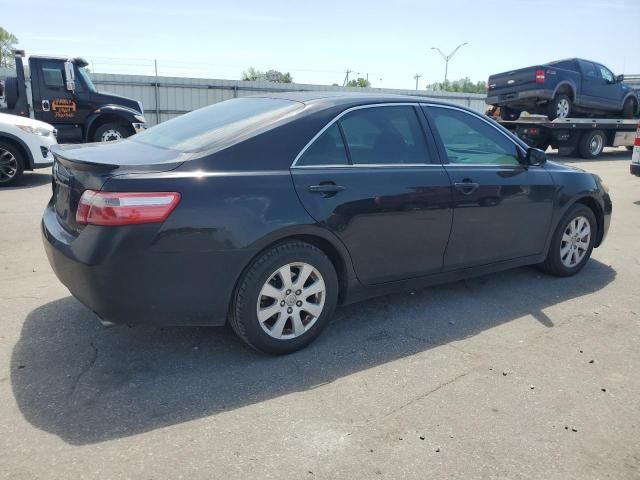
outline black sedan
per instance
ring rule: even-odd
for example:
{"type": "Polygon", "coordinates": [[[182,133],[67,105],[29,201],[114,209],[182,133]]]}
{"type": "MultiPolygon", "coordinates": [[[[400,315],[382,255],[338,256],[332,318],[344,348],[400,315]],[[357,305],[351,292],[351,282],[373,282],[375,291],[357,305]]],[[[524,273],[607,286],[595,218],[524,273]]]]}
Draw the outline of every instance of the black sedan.
{"type": "Polygon", "coordinates": [[[493,121],[473,111],[421,97],[314,92],[233,99],[215,104],[159,125],[123,141],[105,145],[60,146],[55,149],[53,195],[42,220],[43,239],[50,263],[61,282],[106,323],[170,325],[221,325],[228,321],[244,342],[266,353],[288,353],[311,343],[328,323],[337,304],[534,263],[553,275],[570,276],[580,271],[607,233],[612,207],[607,189],[598,177],[568,166],[546,161],[545,153],[530,148],[493,121]]]}

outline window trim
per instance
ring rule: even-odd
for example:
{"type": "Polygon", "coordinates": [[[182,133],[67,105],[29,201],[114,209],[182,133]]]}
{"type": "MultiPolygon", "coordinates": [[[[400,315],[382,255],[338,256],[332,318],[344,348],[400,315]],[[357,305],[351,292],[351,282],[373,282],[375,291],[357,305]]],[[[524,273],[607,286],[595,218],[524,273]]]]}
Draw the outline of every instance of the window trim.
{"type": "MultiPolygon", "coordinates": [[[[361,105],[351,107],[343,111],[326,124],[303,148],[296,156],[290,168],[309,168],[313,169],[324,168],[386,168],[415,167],[434,166],[441,167],[442,163],[413,163],[391,164],[356,164],[308,165],[297,165],[298,160],[315,141],[329,128],[347,114],[353,111],[372,108],[383,107],[387,107],[408,106],[413,107],[416,118],[423,134],[427,153],[432,154],[431,149],[422,122],[420,122],[420,112],[415,109],[420,110],[421,102],[389,102],[361,105]]],[[[350,152],[343,134],[341,125],[338,124],[343,140],[347,154],[348,159],[351,163],[350,152]]]]}
{"type": "Polygon", "coordinates": [[[440,133],[434,124],[429,108],[433,107],[442,108],[459,111],[475,117],[482,121],[501,134],[511,142],[515,146],[517,151],[521,156],[526,154],[526,150],[509,134],[498,128],[482,115],[472,111],[454,106],[448,105],[428,103],[421,103],[421,107],[426,107],[426,114],[428,120],[430,129],[435,137],[437,133],[436,141],[438,145],[439,155],[441,158],[441,165],[452,167],[467,167],[465,168],[476,167],[525,168],[527,167],[518,160],[518,165],[512,165],[492,163],[482,164],[454,164],[449,162],[446,156],[442,156],[441,150],[444,146],[440,133]]]}

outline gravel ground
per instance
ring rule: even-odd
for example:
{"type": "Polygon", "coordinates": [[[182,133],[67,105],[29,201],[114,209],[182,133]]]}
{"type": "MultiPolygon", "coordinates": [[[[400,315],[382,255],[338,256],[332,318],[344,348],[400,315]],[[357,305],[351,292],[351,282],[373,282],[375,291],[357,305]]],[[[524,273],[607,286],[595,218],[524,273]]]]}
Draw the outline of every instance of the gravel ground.
{"type": "Polygon", "coordinates": [[[19,187],[0,190],[0,296],[2,300],[0,343],[0,477],[21,479],[218,478],[366,479],[379,478],[640,479],[640,320],[640,179],[629,175],[629,152],[611,149],[598,161],[564,160],[600,175],[610,185],[615,211],[609,237],[580,275],[567,279],[551,278],[528,267],[340,308],[334,322],[312,347],[288,357],[264,357],[246,348],[228,329],[104,327],[57,282],[42,250],[38,220],[51,191],[49,171],[27,174],[19,187]]]}

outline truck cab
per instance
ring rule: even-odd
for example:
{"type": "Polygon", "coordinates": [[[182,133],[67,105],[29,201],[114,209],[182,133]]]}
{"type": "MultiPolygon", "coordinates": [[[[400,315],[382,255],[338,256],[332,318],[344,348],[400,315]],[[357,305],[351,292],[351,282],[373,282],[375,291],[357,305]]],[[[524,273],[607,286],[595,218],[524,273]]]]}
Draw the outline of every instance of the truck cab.
{"type": "Polygon", "coordinates": [[[97,91],[85,67],[89,64],[85,60],[78,58],[65,59],[60,57],[32,56],[28,59],[29,73],[25,72],[23,61],[23,53],[16,53],[16,77],[9,77],[4,80],[4,108],[0,108],[0,112],[26,116],[49,123],[57,129],[58,142],[63,143],[75,143],[116,140],[130,136],[145,128],[145,119],[142,105],[139,101],[110,93],[97,91]]]}

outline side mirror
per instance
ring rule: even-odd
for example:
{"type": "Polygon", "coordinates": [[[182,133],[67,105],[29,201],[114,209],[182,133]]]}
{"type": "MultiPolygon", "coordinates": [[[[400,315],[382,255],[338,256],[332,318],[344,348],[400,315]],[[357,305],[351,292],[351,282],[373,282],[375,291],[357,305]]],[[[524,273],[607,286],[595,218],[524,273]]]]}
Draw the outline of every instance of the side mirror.
{"type": "Polygon", "coordinates": [[[64,65],[65,79],[65,89],[70,92],[75,92],[75,71],[73,62],[69,61],[65,61],[64,65]]]}
{"type": "Polygon", "coordinates": [[[547,162],[547,157],[545,152],[539,149],[535,148],[529,148],[526,153],[525,160],[526,165],[531,166],[538,166],[543,164],[547,162]]]}
{"type": "Polygon", "coordinates": [[[616,81],[617,83],[621,83],[623,82],[625,77],[624,76],[623,74],[616,76],[616,81]]]}

